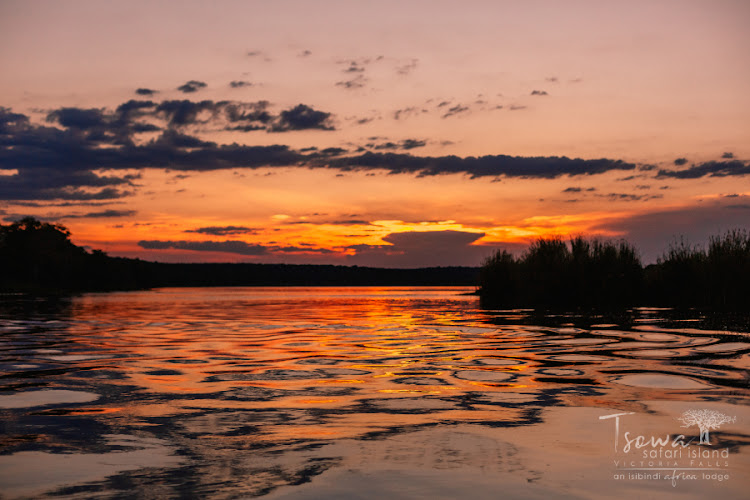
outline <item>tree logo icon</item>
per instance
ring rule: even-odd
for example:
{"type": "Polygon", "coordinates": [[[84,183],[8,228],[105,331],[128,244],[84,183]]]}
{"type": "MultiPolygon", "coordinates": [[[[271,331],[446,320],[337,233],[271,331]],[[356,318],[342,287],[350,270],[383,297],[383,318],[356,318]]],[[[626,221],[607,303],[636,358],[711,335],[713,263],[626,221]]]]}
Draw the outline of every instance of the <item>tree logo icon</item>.
{"type": "Polygon", "coordinates": [[[703,444],[710,445],[709,438],[709,431],[712,429],[719,429],[723,424],[737,421],[735,417],[731,417],[715,410],[703,409],[699,410],[691,409],[686,411],[677,419],[683,422],[682,427],[690,427],[694,425],[698,426],[700,430],[700,440],[699,444],[703,444]]]}

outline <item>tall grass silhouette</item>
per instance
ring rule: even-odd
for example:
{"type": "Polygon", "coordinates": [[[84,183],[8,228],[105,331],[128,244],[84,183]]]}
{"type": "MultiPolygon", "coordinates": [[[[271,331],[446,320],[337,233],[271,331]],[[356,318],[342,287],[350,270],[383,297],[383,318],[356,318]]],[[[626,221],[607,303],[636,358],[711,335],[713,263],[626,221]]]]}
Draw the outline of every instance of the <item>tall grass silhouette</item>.
{"type": "Polygon", "coordinates": [[[480,272],[480,295],[485,301],[502,305],[557,306],[573,307],[578,306],[612,306],[636,301],[643,288],[643,270],[637,250],[626,241],[605,241],[598,239],[588,239],[578,236],[567,242],[558,237],[537,239],[521,257],[515,258],[506,251],[500,251],[485,261],[480,272]]]}
{"type": "Polygon", "coordinates": [[[723,235],[711,237],[707,249],[691,245],[683,239],[673,242],[655,264],[643,267],[637,249],[625,240],[612,241],[578,236],[566,241],[558,237],[537,239],[522,256],[515,257],[506,251],[499,251],[483,262],[480,274],[479,293],[484,304],[493,307],[595,307],[602,308],[655,305],[720,309],[750,310],[750,234],[746,231],[734,228],[723,235]]]}
{"type": "Polygon", "coordinates": [[[720,236],[711,236],[707,249],[697,245],[691,245],[683,239],[673,242],[663,256],[657,260],[657,264],[647,269],[647,277],[652,288],[651,292],[664,303],[677,306],[695,306],[725,309],[739,309],[750,310],[750,233],[740,229],[733,229],[720,236]]]}

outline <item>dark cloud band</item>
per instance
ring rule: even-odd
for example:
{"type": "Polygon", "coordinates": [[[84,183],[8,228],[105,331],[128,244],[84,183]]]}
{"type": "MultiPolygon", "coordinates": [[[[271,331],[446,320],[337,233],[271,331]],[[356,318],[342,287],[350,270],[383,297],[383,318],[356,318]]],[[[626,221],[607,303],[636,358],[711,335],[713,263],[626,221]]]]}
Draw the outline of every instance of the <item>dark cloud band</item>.
{"type": "Polygon", "coordinates": [[[328,162],[329,167],[345,170],[359,170],[382,169],[392,173],[412,173],[421,176],[430,176],[446,174],[469,174],[472,178],[485,177],[497,177],[542,178],[551,179],[566,175],[574,176],[599,174],[614,170],[634,170],[637,165],[620,160],[602,159],[587,160],[562,157],[518,157],[503,155],[493,155],[463,158],[455,156],[431,157],[423,157],[406,154],[368,152],[358,156],[333,159],[328,162]]]}
{"type": "Polygon", "coordinates": [[[738,160],[730,161],[711,161],[695,165],[683,170],[659,170],[657,176],[659,178],[694,179],[705,177],[721,177],[750,175],[750,163],[746,163],[738,160]]]}

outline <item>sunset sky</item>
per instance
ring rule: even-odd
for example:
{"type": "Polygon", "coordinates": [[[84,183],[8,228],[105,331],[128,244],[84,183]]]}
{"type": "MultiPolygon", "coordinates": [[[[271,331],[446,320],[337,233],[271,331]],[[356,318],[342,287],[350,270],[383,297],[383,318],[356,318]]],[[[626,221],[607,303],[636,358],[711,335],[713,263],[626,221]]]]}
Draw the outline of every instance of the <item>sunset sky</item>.
{"type": "Polygon", "coordinates": [[[0,6],[0,216],[9,222],[27,214],[68,226],[75,243],[117,255],[169,262],[273,262],[418,267],[438,265],[477,265],[497,248],[518,252],[539,236],[584,234],[628,239],[640,248],[645,262],[651,262],[679,235],[696,244],[727,228],[750,226],[750,2],[741,0],[605,1],[328,1],[1,1],[0,6]]]}

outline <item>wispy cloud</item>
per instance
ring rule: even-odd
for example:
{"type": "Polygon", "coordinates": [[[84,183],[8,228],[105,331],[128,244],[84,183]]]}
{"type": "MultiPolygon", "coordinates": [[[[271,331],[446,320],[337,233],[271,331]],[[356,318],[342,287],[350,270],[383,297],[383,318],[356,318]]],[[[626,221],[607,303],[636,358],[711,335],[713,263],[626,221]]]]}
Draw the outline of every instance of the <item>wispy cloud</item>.
{"type": "Polygon", "coordinates": [[[247,81],[239,80],[234,80],[229,83],[230,87],[235,89],[240,88],[250,87],[253,86],[253,83],[247,81]]]}
{"type": "Polygon", "coordinates": [[[176,89],[184,93],[192,93],[196,92],[201,89],[202,89],[208,86],[205,82],[195,80],[191,80],[180,86],[176,89]]]}
{"type": "Polygon", "coordinates": [[[205,227],[187,230],[184,232],[202,234],[216,236],[222,236],[244,234],[255,234],[259,231],[256,229],[243,226],[211,226],[205,227]]]}
{"type": "Polygon", "coordinates": [[[411,73],[417,68],[418,64],[418,59],[412,59],[405,63],[400,64],[396,66],[396,73],[403,76],[409,75],[411,73]]]}
{"type": "Polygon", "coordinates": [[[68,214],[59,216],[60,219],[64,219],[95,218],[109,218],[130,217],[136,215],[137,211],[133,210],[121,210],[109,209],[105,210],[96,212],[92,212],[81,214],[68,214]]]}
{"type": "Polygon", "coordinates": [[[349,90],[356,89],[360,89],[366,86],[368,80],[362,75],[357,75],[356,77],[349,80],[345,80],[336,82],[335,85],[349,90]]]}

